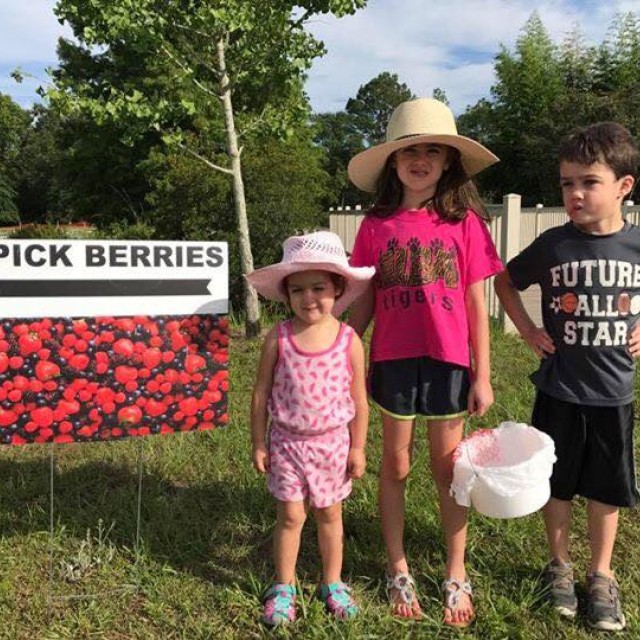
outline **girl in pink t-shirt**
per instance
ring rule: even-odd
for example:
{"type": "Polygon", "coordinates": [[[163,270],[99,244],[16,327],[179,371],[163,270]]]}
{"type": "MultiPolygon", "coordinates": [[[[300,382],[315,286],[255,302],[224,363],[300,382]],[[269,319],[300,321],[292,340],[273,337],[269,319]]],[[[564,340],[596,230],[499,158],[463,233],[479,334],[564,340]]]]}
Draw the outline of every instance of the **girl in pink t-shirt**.
{"type": "Polygon", "coordinates": [[[503,269],[483,218],[487,214],[470,177],[498,160],[491,152],[474,140],[458,135],[452,111],[440,101],[422,98],[400,104],[388,123],[386,142],[367,149],[352,159],[347,170],[353,183],[363,190],[376,193],[375,203],[360,225],[351,257],[352,266],[375,266],[376,274],[369,289],[353,306],[348,321],[361,336],[373,317],[374,323],[367,380],[370,398],[381,410],[383,429],[383,456],[380,473],[379,506],[387,556],[387,589],[394,615],[410,618],[422,615],[403,546],[405,481],[410,469],[416,415],[427,416],[432,471],[438,490],[447,555],[443,587],[445,624],[466,627],[474,617],[471,586],[465,568],[467,510],[457,505],[449,493],[453,470],[453,452],[462,438],[465,414],[482,416],[494,401],[490,381],[488,316],[485,305],[484,280],[503,269]]]}
{"type": "Polygon", "coordinates": [[[365,467],[365,445],[368,417],[364,370],[364,353],[361,341],[352,328],[335,317],[366,289],[374,268],[350,266],[339,236],[321,231],[285,240],[283,261],[248,274],[247,279],[265,298],[287,302],[294,316],[272,329],[265,339],[252,398],[251,408],[253,463],[257,471],[268,474],[268,488],[277,501],[277,519],[274,535],[274,559],[277,581],[266,591],[262,619],[270,627],[295,620],[295,569],[302,529],[309,509],[314,510],[323,565],[323,580],[318,593],[328,612],[337,618],[346,619],[357,614],[357,607],[341,577],[343,550],[342,502],[351,492],[351,479],[362,477],[365,467]]]}

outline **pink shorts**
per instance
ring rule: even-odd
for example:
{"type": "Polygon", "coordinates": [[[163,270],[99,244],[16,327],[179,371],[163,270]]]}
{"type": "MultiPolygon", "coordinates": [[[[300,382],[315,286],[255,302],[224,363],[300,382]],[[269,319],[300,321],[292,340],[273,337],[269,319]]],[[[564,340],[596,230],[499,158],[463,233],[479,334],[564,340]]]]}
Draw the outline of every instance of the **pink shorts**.
{"type": "Polygon", "coordinates": [[[351,493],[352,483],[347,474],[347,461],[350,445],[349,429],[344,427],[316,437],[296,436],[272,428],[270,436],[270,472],[268,478],[268,489],[279,501],[290,502],[308,500],[310,505],[315,508],[325,508],[343,500],[351,493]]]}

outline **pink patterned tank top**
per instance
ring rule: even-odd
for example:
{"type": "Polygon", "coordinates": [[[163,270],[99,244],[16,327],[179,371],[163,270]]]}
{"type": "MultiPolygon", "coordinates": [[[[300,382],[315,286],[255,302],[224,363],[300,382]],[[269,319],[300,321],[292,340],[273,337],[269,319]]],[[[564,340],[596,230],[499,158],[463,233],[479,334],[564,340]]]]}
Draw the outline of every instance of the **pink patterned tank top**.
{"type": "Polygon", "coordinates": [[[272,427],[295,435],[308,436],[320,435],[340,427],[346,427],[355,415],[355,407],[350,391],[353,374],[349,354],[351,342],[354,333],[351,327],[342,322],[337,338],[330,348],[317,352],[305,352],[296,345],[292,333],[291,320],[278,324],[278,343],[279,353],[268,407],[272,421],[272,427]]]}

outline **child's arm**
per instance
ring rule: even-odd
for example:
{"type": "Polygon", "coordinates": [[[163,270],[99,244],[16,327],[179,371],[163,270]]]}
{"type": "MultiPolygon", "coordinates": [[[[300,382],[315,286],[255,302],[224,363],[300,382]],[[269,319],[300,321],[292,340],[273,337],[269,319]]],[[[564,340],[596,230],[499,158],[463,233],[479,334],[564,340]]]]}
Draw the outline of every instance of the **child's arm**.
{"type": "Polygon", "coordinates": [[[495,291],[505,311],[514,323],[519,333],[537,356],[543,358],[555,352],[555,344],[544,328],[536,326],[524,307],[520,293],[516,288],[511,279],[506,269],[495,277],[494,282],[495,291]]]}
{"type": "Polygon", "coordinates": [[[355,405],[355,415],[349,426],[351,439],[347,465],[348,474],[352,478],[359,478],[363,476],[366,465],[365,447],[368,427],[368,406],[365,379],[365,361],[363,345],[359,337],[354,335],[351,342],[350,357],[353,374],[351,386],[351,392],[355,405]]]}
{"type": "Polygon", "coordinates": [[[348,324],[353,327],[358,335],[362,336],[365,332],[373,315],[375,299],[375,292],[372,284],[369,284],[364,294],[353,302],[349,309],[348,320],[348,324]]]}
{"type": "Polygon", "coordinates": [[[640,322],[636,322],[632,328],[628,340],[628,348],[630,353],[635,360],[640,356],[640,322]]]}
{"type": "Polygon", "coordinates": [[[465,303],[469,326],[471,347],[473,356],[472,382],[468,398],[468,409],[469,415],[483,416],[495,400],[490,381],[490,367],[489,326],[488,315],[485,302],[484,287],[484,280],[479,280],[468,287],[465,294],[465,303]]]}
{"type": "Polygon", "coordinates": [[[266,442],[266,438],[268,419],[268,412],[267,407],[272,388],[273,374],[278,357],[278,348],[277,329],[273,328],[268,334],[263,345],[255,383],[252,395],[251,413],[252,460],[255,469],[261,473],[269,472],[269,454],[266,442]]]}

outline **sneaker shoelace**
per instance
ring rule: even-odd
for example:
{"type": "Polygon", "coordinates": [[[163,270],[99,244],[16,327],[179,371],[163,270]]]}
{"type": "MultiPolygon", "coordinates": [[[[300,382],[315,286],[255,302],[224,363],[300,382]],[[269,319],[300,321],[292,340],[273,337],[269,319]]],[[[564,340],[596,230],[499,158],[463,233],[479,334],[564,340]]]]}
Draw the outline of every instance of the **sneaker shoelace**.
{"type": "Polygon", "coordinates": [[[562,566],[550,564],[548,571],[552,576],[552,584],[554,588],[562,590],[568,590],[573,589],[574,579],[572,566],[562,566]]]}

